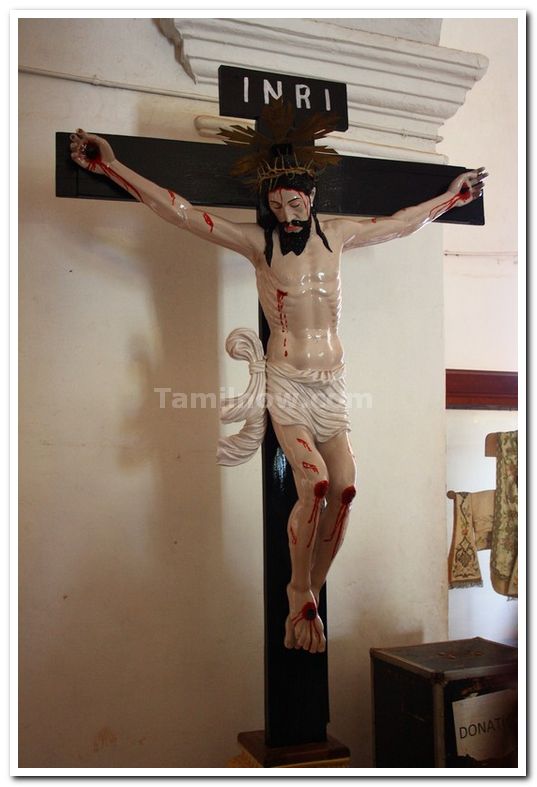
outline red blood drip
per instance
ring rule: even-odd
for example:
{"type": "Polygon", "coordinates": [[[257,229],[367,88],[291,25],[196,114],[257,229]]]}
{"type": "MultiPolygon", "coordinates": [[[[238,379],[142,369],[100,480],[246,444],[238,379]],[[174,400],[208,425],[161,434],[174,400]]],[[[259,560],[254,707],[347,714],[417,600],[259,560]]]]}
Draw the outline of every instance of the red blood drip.
{"type": "Polygon", "coordinates": [[[433,221],[440,215],[448,211],[455,205],[459,198],[462,198],[465,202],[468,198],[469,200],[470,192],[468,189],[468,196],[465,196],[466,192],[463,192],[461,188],[461,191],[448,200],[432,209],[428,217],[433,221]]]}
{"type": "Polygon", "coordinates": [[[292,543],[294,545],[298,544],[297,543],[297,539],[296,535],[292,526],[290,525],[290,531],[292,543]]]}
{"type": "Polygon", "coordinates": [[[307,470],[311,470],[312,472],[319,473],[319,471],[316,465],[308,463],[303,461],[302,464],[303,468],[307,470]]]}
{"type": "Polygon", "coordinates": [[[210,228],[210,232],[212,232],[214,227],[214,224],[211,217],[207,213],[203,213],[203,217],[206,223],[209,227],[210,228]]]}
{"type": "Polygon", "coordinates": [[[310,202],[308,197],[302,192],[300,191],[298,192],[303,202],[304,207],[309,216],[309,211],[311,207],[311,202],[310,202]]]}
{"type": "Polygon", "coordinates": [[[96,160],[94,164],[98,164],[104,173],[113,179],[117,180],[123,187],[130,191],[136,196],[139,201],[143,203],[144,201],[139,191],[131,184],[106,164],[100,160],[96,160]]]}
{"type": "Polygon", "coordinates": [[[331,542],[335,535],[336,537],[332,554],[332,559],[334,558],[340,545],[343,533],[343,528],[350,505],[356,494],[356,490],[354,486],[349,486],[342,492],[341,501],[341,505],[332,531],[330,535],[327,539],[324,539],[325,542],[331,542]]]}
{"type": "Polygon", "coordinates": [[[286,316],[283,311],[284,307],[284,299],[288,294],[288,292],[285,292],[277,288],[277,307],[280,318],[281,327],[283,332],[287,327],[287,320],[286,316]]]}
{"type": "Polygon", "coordinates": [[[329,484],[327,480],[324,480],[317,483],[314,488],[314,493],[315,497],[320,498],[324,498],[327,493],[329,484]]]}
{"type": "Polygon", "coordinates": [[[332,559],[334,558],[340,543],[341,539],[342,531],[345,518],[348,509],[348,505],[342,504],[338,513],[332,532],[328,538],[323,540],[326,542],[331,542],[334,536],[337,532],[337,534],[332,554],[332,559]]]}
{"type": "Polygon", "coordinates": [[[298,614],[292,620],[293,624],[294,624],[301,620],[306,620],[313,621],[317,616],[317,608],[314,602],[307,602],[302,608],[298,614]]]}
{"type": "Polygon", "coordinates": [[[319,516],[320,512],[320,503],[322,498],[315,497],[313,506],[312,511],[308,523],[309,524],[314,523],[311,531],[309,540],[307,544],[307,548],[309,549],[314,539],[315,534],[317,529],[319,516]]]}
{"type": "MultiPolygon", "coordinates": [[[[284,308],[284,299],[288,294],[287,292],[277,289],[276,293],[277,297],[277,307],[279,315],[280,320],[280,324],[282,333],[286,333],[288,329],[287,317],[283,310],[284,308]]],[[[284,339],[284,349],[287,345],[287,336],[284,339]]],[[[285,349],[284,356],[287,357],[289,352],[285,349]]]]}
{"type": "Polygon", "coordinates": [[[352,485],[343,490],[341,498],[343,504],[348,505],[350,504],[356,495],[356,488],[352,485]]]}
{"type": "Polygon", "coordinates": [[[174,206],[175,205],[176,195],[173,191],[169,190],[168,191],[172,202],[172,206],[174,206]]]}
{"type": "Polygon", "coordinates": [[[314,624],[317,617],[317,608],[313,601],[305,604],[299,613],[295,617],[290,620],[295,627],[299,621],[306,620],[309,624],[309,630],[310,640],[308,648],[309,649],[313,641],[314,636],[320,640],[320,636],[314,624]]]}
{"type": "Polygon", "coordinates": [[[307,441],[299,438],[297,438],[297,442],[305,447],[308,452],[312,452],[312,450],[307,441]]]}
{"type": "Polygon", "coordinates": [[[307,549],[311,546],[317,529],[320,513],[320,507],[322,499],[325,497],[328,489],[328,481],[324,480],[317,483],[314,488],[314,502],[311,514],[307,524],[313,524],[313,525],[309,540],[307,544],[307,549]]]}
{"type": "Polygon", "coordinates": [[[83,148],[83,153],[86,159],[92,161],[96,160],[100,160],[100,151],[98,145],[87,141],[83,148]]]}

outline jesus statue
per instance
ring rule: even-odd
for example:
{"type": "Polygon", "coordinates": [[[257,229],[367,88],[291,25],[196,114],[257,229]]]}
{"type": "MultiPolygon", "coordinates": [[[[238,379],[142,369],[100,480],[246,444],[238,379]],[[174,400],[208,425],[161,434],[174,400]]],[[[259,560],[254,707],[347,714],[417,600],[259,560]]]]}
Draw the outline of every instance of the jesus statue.
{"type": "MultiPolygon", "coordinates": [[[[349,439],[350,426],[345,387],[344,353],[338,332],[341,303],[340,269],[343,252],[408,236],[456,207],[481,197],[486,173],[483,168],[458,175],[443,194],[385,217],[319,219],[316,210],[316,185],[319,172],[327,165],[337,165],[338,157],[334,150],[313,143],[334,129],[335,119],[328,114],[319,115],[296,127],[291,110],[280,101],[271,103],[262,116],[261,131],[239,126],[220,132],[227,142],[242,148],[246,155],[238,162],[234,173],[253,183],[257,193],[257,222],[237,223],[192,206],[185,197],[149,181],[117,160],[108,141],[79,129],[71,137],[71,158],[80,166],[107,177],[167,221],[206,240],[241,254],[254,268],[260,303],[271,331],[266,352],[256,368],[266,374],[266,403],[277,439],[292,470],[298,498],[287,524],[292,573],[287,589],[289,611],[285,626],[284,645],[314,654],[326,650],[324,627],[318,611],[319,596],[330,568],[342,544],[356,490],[355,460],[349,439]]],[[[253,450],[263,438],[259,432],[253,450]]]]}

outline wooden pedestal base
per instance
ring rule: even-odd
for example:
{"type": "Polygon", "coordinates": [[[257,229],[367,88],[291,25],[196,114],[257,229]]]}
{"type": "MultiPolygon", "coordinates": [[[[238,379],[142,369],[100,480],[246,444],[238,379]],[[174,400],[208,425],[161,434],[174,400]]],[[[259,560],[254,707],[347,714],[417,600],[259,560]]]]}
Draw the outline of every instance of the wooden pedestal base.
{"type": "Polygon", "coordinates": [[[229,761],[228,767],[233,768],[304,768],[308,767],[331,768],[342,768],[349,767],[350,757],[350,751],[346,746],[330,736],[323,742],[280,747],[268,747],[265,743],[265,731],[241,732],[237,738],[242,750],[240,754],[229,761]]]}

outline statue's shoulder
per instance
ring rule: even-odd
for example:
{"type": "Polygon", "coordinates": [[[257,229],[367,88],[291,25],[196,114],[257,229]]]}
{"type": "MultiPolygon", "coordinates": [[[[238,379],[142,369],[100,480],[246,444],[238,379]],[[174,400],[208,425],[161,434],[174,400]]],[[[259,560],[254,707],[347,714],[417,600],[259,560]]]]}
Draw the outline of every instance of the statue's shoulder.
{"type": "Polygon", "coordinates": [[[264,232],[261,227],[255,222],[247,222],[238,224],[242,235],[246,242],[247,246],[251,251],[251,253],[247,255],[257,268],[260,259],[264,256],[265,242],[264,232]]]}
{"type": "Polygon", "coordinates": [[[255,222],[247,222],[238,224],[245,236],[251,241],[260,245],[264,245],[264,233],[261,227],[255,222]]]}
{"type": "Polygon", "coordinates": [[[319,221],[321,229],[326,236],[326,237],[335,241],[344,236],[345,219],[337,217],[319,221]]]}

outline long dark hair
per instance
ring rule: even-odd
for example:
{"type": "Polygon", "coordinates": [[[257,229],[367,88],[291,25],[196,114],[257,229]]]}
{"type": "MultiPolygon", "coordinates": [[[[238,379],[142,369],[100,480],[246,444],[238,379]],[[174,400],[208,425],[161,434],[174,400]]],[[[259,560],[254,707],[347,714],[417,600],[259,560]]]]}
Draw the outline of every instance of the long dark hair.
{"type": "MultiPolygon", "coordinates": [[[[267,179],[262,183],[259,193],[257,211],[257,223],[264,230],[265,240],[265,257],[268,265],[271,265],[273,250],[273,233],[278,224],[278,220],[268,205],[268,193],[277,188],[295,189],[309,196],[312,192],[316,184],[314,178],[307,174],[287,173],[273,179],[267,179]]],[[[321,229],[315,207],[311,204],[311,215],[318,235],[327,249],[332,252],[327,239],[321,229]]]]}

